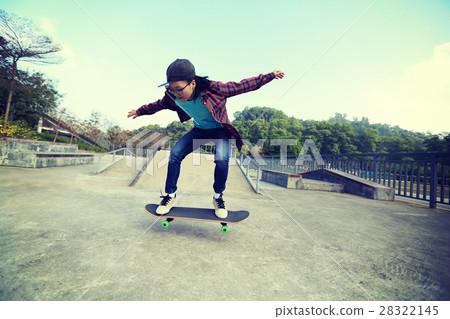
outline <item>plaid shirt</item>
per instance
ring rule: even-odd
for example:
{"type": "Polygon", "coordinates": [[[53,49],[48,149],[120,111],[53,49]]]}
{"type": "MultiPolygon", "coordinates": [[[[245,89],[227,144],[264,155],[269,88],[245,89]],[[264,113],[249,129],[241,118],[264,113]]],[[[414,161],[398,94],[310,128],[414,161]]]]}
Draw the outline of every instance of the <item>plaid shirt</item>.
{"type": "MultiPolygon", "coordinates": [[[[236,140],[236,145],[240,151],[243,144],[241,136],[231,124],[227,114],[226,105],[227,98],[240,94],[256,90],[265,84],[271,81],[275,78],[275,74],[273,72],[268,74],[250,78],[237,82],[230,82],[224,83],[213,81],[209,87],[201,92],[200,93],[202,102],[209,110],[216,121],[222,124],[223,127],[227,129],[236,140]]],[[[166,92],[165,96],[157,101],[140,107],[137,111],[137,115],[150,115],[165,109],[176,111],[181,122],[184,122],[190,119],[191,117],[175,104],[174,99],[166,92]]]]}

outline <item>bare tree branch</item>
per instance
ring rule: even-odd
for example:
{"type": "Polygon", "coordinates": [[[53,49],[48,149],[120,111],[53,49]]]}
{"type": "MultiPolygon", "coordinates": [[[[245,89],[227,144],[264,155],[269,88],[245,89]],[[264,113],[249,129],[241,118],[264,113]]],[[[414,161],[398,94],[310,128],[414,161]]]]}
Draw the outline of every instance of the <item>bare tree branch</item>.
{"type": "Polygon", "coordinates": [[[55,54],[61,50],[61,46],[57,44],[49,37],[43,34],[38,28],[34,26],[31,20],[21,18],[14,14],[9,14],[5,11],[0,9],[0,56],[5,60],[10,62],[13,69],[11,73],[12,75],[10,86],[9,93],[5,114],[5,125],[8,119],[9,112],[14,83],[17,72],[17,63],[19,60],[41,64],[53,64],[62,63],[63,59],[55,54]]]}

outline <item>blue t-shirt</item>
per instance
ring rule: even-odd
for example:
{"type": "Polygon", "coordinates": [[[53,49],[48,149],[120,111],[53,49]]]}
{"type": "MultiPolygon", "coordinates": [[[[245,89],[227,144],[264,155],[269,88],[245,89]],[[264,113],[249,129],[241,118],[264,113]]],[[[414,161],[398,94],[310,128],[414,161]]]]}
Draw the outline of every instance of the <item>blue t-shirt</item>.
{"type": "Polygon", "coordinates": [[[200,95],[194,100],[190,101],[182,102],[177,98],[175,98],[175,103],[189,115],[193,118],[194,123],[195,127],[202,129],[213,129],[222,127],[222,125],[216,121],[209,110],[202,102],[200,95]]]}

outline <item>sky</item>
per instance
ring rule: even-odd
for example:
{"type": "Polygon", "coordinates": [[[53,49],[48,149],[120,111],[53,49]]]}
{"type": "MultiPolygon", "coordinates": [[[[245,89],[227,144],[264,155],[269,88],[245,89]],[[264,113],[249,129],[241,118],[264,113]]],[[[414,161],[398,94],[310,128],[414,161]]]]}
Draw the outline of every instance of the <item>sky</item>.
{"type": "Polygon", "coordinates": [[[35,25],[61,45],[64,63],[55,65],[35,65],[19,61],[19,68],[43,72],[47,77],[55,80],[58,91],[64,95],[61,105],[80,118],[87,119],[93,111],[103,113],[113,124],[132,130],[150,124],[166,125],[179,119],[175,113],[167,110],[133,120],[127,118],[128,111],[157,100],[164,95],[164,89],[156,86],[166,81],[166,67],[177,58],[187,58],[194,64],[198,75],[207,75],[210,79],[223,82],[236,81],[278,70],[284,71],[286,75],[283,80],[275,80],[256,91],[230,98],[226,104],[231,121],[235,112],[243,110],[247,106],[266,106],[282,110],[286,115],[305,120],[326,120],[338,113],[347,114],[348,119],[367,117],[371,123],[384,123],[419,132],[436,134],[450,131],[450,0],[284,0],[276,1],[254,0],[201,1],[131,0],[126,1],[108,0],[1,0],[0,9],[34,21],[35,25]]]}

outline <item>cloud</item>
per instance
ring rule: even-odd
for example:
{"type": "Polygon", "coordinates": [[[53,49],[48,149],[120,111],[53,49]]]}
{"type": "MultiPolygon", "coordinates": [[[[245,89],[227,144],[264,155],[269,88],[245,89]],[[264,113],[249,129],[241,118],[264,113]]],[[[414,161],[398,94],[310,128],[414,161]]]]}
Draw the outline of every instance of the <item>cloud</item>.
{"type": "Polygon", "coordinates": [[[71,68],[75,67],[76,65],[76,55],[72,48],[69,46],[65,44],[61,45],[62,50],[58,53],[62,56],[64,60],[64,66],[71,68]]]}
{"type": "Polygon", "coordinates": [[[433,56],[428,60],[419,63],[410,67],[406,72],[406,77],[405,81],[410,88],[422,93],[434,93],[439,96],[443,96],[441,94],[450,92],[450,42],[435,47],[433,56]]]}
{"type": "Polygon", "coordinates": [[[66,67],[71,68],[75,67],[76,56],[74,51],[69,45],[60,43],[57,38],[57,23],[53,20],[45,17],[40,19],[39,27],[44,34],[52,37],[55,41],[61,45],[61,51],[57,54],[63,58],[63,66],[66,67]]]}
{"type": "Polygon", "coordinates": [[[450,42],[434,47],[432,56],[428,59],[410,66],[402,74],[391,77],[383,83],[378,83],[372,86],[366,94],[366,100],[369,100],[367,113],[372,122],[376,121],[393,125],[398,125],[403,128],[416,131],[438,133],[450,131],[448,120],[450,116],[450,42]]]}
{"type": "Polygon", "coordinates": [[[40,21],[40,29],[46,34],[51,36],[55,36],[57,32],[55,24],[52,19],[48,18],[41,18],[40,21]]]}

